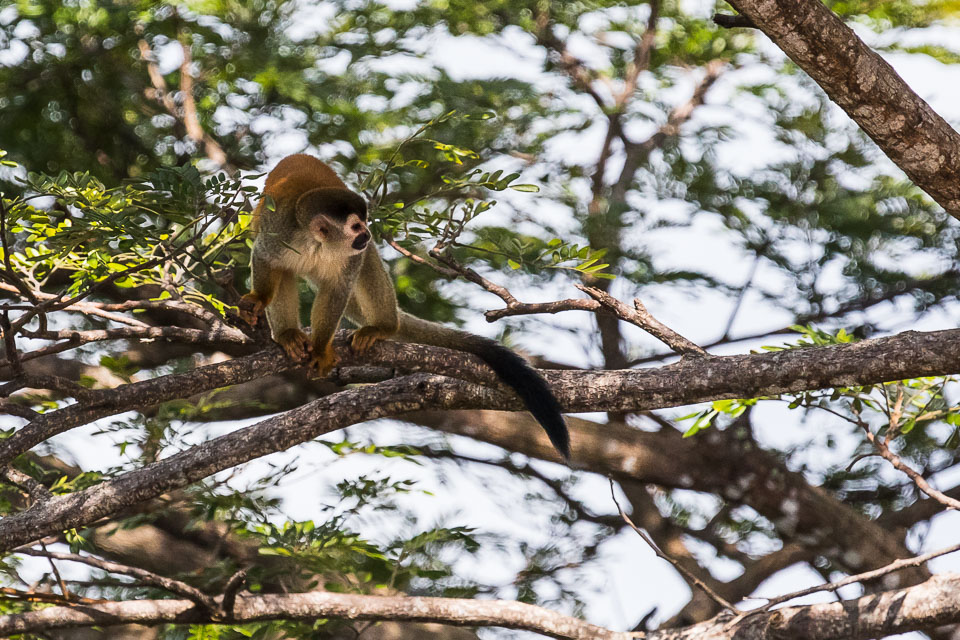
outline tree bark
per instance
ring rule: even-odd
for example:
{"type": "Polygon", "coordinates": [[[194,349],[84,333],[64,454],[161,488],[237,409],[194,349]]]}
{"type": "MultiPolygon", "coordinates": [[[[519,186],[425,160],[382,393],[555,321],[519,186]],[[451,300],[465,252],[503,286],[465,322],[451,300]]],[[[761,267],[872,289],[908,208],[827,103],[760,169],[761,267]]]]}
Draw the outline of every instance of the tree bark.
{"type": "Polygon", "coordinates": [[[960,135],[922,99],[915,93],[882,57],[872,50],[830,10],[817,0],[729,0],[731,5],[762,31],[820,86],[876,143],[882,151],[951,215],[960,219],[960,135]]]}
{"type": "MultiPolygon", "coordinates": [[[[386,620],[439,623],[462,626],[493,626],[534,631],[549,637],[570,640],[759,640],[779,639],[816,640],[856,640],[929,629],[960,621],[960,574],[940,574],[919,585],[897,591],[890,591],[841,602],[790,607],[732,619],[729,614],[689,627],[641,633],[613,631],[533,605],[507,601],[419,597],[376,596],[322,592],[238,597],[232,615],[222,622],[237,623],[279,619],[306,620],[333,618],[352,620],[386,620]]],[[[189,600],[138,600],[67,607],[57,606],[29,612],[0,616],[0,634],[27,633],[80,626],[129,624],[192,623],[217,622],[189,600]]]]}

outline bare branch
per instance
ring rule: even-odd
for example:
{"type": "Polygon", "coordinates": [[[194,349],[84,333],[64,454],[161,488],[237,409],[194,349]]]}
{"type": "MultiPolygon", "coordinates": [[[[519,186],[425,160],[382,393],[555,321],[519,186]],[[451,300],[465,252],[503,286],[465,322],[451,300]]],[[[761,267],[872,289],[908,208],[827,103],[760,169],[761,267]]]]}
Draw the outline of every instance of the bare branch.
{"type": "Polygon", "coordinates": [[[452,271],[462,276],[469,281],[477,284],[487,291],[500,297],[508,306],[519,303],[515,298],[506,288],[491,281],[485,278],[472,269],[462,265],[446,252],[434,249],[430,251],[430,255],[445,265],[452,271]]]}
{"type": "Polygon", "coordinates": [[[104,560],[95,557],[69,553],[49,552],[44,545],[43,550],[36,550],[29,548],[18,548],[16,553],[38,557],[44,557],[51,560],[55,559],[80,563],[100,569],[107,572],[129,576],[144,584],[159,587],[173,594],[186,598],[213,613],[221,611],[219,605],[213,597],[208,595],[186,583],[159,575],[143,569],[104,560]]]}
{"type": "MultiPolygon", "coordinates": [[[[533,631],[555,638],[574,640],[625,640],[640,637],[640,634],[613,631],[533,605],[510,601],[344,594],[327,592],[296,593],[238,597],[232,615],[227,622],[238,623],[280,619],[293,620],[315,620],[321,618],[337,618],[355,621],[373,620],[377,621],[434,622],[459,626],[495,626],[533,631]]],[[[219,621],[197,608],[190,600],[139,600],[123,602],[104,602],[74,608],[55,607],[19,614],[0,616],[0,634],[9,635],[80,626],[105,626],[133,623],[152,625],[164,623],[201,623],[219,621]]]]}
{"type": "Polygon", "coordinates": [[[589,295],[620,318],[639,327],[668,346],[676,352],[685,355],[708,356],[707,352],[700,347],[661,323],[650,314],[639,299],[634,299],[634,309],[630,309],[623,303],[605,292],[595,288],[577,284],[576,287],[589,295]]]}
{"type": "MultiPolygon", "coordinates": [[[[158,339],[195,344],[215,344],[220,343],[247,344],[251,342],[250,338],[237,329],[222,325],[215,329],[194,329],[172,326],[154,326],[147,325],[138,327],[133,326],[81,331],[68,330],[48,331],[21,331],[25,337],[38,339],[67,341],[76,346],[89,343],[123,339],[142,340],[158,339]]],[[[36,357],[32,355],[43,350],[38,349],[25,356],[36,357]]]]}
{"type": "MultiPolygon", "coordinates": [[[[921,491],[939,503],[950,509],[960,510],[960,500],[951,497],[932,487],[923,476],[907,464],[897,455],[890,450],[887,439],[878,439],[865,423],[858,421],[865,433],[867,438],[875,447],[879,455],[889,462],[893,467],[907,475],[921,491]]],[[[891,417],[891,429],[894,429],[894,421],[891,417]]]]}
{"type": "Polygon", "coordinates": [[[0,477],[27,492],[33,502],[41,502],[49,499],[51,495],[48,489],[43,485],[30,476],[12,467],[8,466],[0,469],[0,477]]]}
{"type": "Polygon", "coordinates": [[[771,599],[761,608],[743,613],[744,617],[768,611],[774,606],[814,593],[825,591],[835,591],[845,586],[861,582],[868,582],[900,570],[911,567],[919,567],[931,560],[941,556],[960,551],[960,544],[949,547],[911,558],[897,560],[886,566],[870,571],[850,576],[837,581],[808,588],[771,599]]]}
{"type": "Polygon", "coordinates": [[[616,497],[614,480],[610,478],[609,483],[611,496],[620,516],[626,524],[638,534],[657,556],[670,564],[687,579],[707,594],[722,607],[732,612],[738,612],[737,608],[717,593],[702,580],[677,561],[662,551],[654,541],[641,529],[635,524],[623,510],[616,497]]]}
{"type": "Polygon", "coordinates": [[[244,568],[233,574],[228,580],[224,588],[222,598],[220,604],[220,610],[223,616],[227,618],[234,616],[235,607],[237,595],[246,582],[247,572],[244,568]]]}
{"type": "Polygon", "coordinates": [[[522,303],[518,301],[503,308],[486,311],[484,315],[487,322],[494,322],[505,317],[519,315],[528,315],[544,313],[551,314],[574,310],[596,312],[603,312],[605,308],[596,301],[583,299],[566,299],[562,300],[542,303],[522,303]]]}
{"type": "MultiPolygon", "coordinates": [[[[733,626],[728,615],[690,626],[643,633],[613,631],[533,605],[506,601],[346,594],[327,592],[246,596],[237,598],[233,616],[226,622],[239,623],[280,619],[309,621],[324,618],[410,622],[432,622],[460,626],[495,626],[533,631],[552,638],[574,640],[766,640],[770,638],[803,638],[807,640],[858,640],[932,628],[960,621],[960,576],[943,573],[915,586],[845,601],[784,608],[751,616],[733,626]]],[[[218,622],[189,600],[140,600],[123,602],[92,601],[76,607],[57,606],[21,613],[0,616],[0,634],[9,635],[74,627],[107,626],[135,623],[149,625],[218,622]]]]}
{"type": "Polygon", "coordinates": [[[414,262],[427,266],[448,278],[456,278],[461,274],[453,269],[446,268],[438,264],[429,261],[420,256],[409,251],[398,243],[391,237],[385,238],[387,244],[403,255],[414,262]]]}

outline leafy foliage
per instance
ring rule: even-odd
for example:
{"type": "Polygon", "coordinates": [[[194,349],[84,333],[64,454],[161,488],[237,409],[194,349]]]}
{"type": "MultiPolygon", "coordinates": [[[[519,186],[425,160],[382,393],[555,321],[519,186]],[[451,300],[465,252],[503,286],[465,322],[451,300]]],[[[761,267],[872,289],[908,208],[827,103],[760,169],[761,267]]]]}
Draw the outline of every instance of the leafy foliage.
{"type": "MultiPolygon", "coordinates": [[[[847,343],[897,325],[872,310],[894,300],[902,318],[950,305],[958,291],[957,225],[883,160],[865,137],[835,119],[825,96],[746,32],[719,29],[704,10],[670,0],[659,3],[658,29],[648,59],[637,65],[651,5],[641,2],[572,3],[440,0],[406,8],[374,1],[306,5],[292,0],[187,2],[19,0],[0,7],[0,149],[4,266],[45,297],[46,309],[75,300],[133,305],[136,318],[158,327],[171,323],[149,303],[178,302],[205,320],[227,321],[247,279],[248,216],[256,200],[258,171],[284,153],[306,149],[330,163],[370,200],[378,234],[409,253],[392,264],[402,306],[419,316],[455,323],[462,302],[458,287],[443,287],[431,265],[442,256],[516,286],[564,290],[573,280],[616,277],[617,296],[693,301],[712,310],[751,304],[750,318],[775,318],[798,334],[772,351],[847,343]],[[706,98],[708,117],[686,120],[675,134],[657,137],[708,63],[724,60],[723,99],[706,98]],[[597,141],[613,121],[615,137],[597,190],[597,141]],[[645,150],[635,173],[620,177],[628,140],[645,150]],[[485,46],[467,73],[449,63],[467,46],[485,46]],[[727,267],[730,260],[757,265],[753,279],[727,267]],[[516,70],[496,61],[503,50],[519,51],[516,70]],[[624,105],[609,97],[631,81],[636,87],[624,105]],[[744,141],[770,154],[731,154],[744,141]],[[599,90],[600,103],[584,89],[584,76],[599,90]],[[220,167],[210,141],[223,151],[226,165],[220,167]],[[697,234],[710,238],[702,247],[688,243],[697,234]],[[585,74],[570,74],[571,55],[585,74]]],[[[549,533],[539,540],[466,526],[457,512],[430,524],[416,524],[413,500],[430,496],[405,471],[445,474],[438,458],[457,455],[447,442],[424,437],[410,445],[386,445],[364,431],[317,446],[345,480],[311,484],[311,492],[330,496],[316,518],[293,518],[278,497],[303,460],[280,463],[248,481],[242,471],[203,482],[176,497],[198,539],[216,531],[258,550],[247,588],[257,592],[318,587],[363,593],[391,588],[432,595],[502,595],[581,610],[590,595],[592,566],[614,528],[575,497],[589,479],[573,473],[556,480],[509,457],[457,465],[456,475],[475,477],[505,516],[541,514],[549,533]],[[489,561],[514,569],[500,581],[485,581],[463,566],[489,561]],[[384,467],[385,473],[364,472],[364,463],[384,467]]],[[[907,461],[928,476],[955,463],[960,423],[949,377],[771,398],[722,400],[677,419],[689,437],[709,428],[751,430],[751,414],[774,403],[835,422],[823,450],[846,444],[857,456],[871,453],[862,425],[890,440],[907,461]],[[898,397],[902,413],[890,427],[898,397]]],[[[158,460],[206,436],[204,423],[239,412],[260,415],[284,406],[275,398],[231,400],[227,390],[121,416],[97,427],[90,440],[121,459],[84,470],[58,467],[28,455],[15,466],[59,495],[158,460]]],[[[656,508],[666,524],[707,540],[723,556],[745,565],[756,550],[790,541],[774,523],[724,497],[693,502],[681,489],[657,489],[656,508]]],[[[847,21],[883,33],[879,48],[956,64],[951,44],[918,46],[898,36],[945,21],[957,9],[955,0],[844,1],[827,3],[847,21]]],[[[915,502],[915,488],[872,462],[805,464],[803,450],[819,444],[811,440],[776,453],[870,516],[915,502]]],[[[195,366],[196,350],[166,343],[158,351],[113,340],[73,350],[83,387],[175,373],[195,366]]],[[[330,621],[168,627],[169,638],[321,637],[337,628],[330,621]]],[[[0,284],[21,343],[35,340],[54,314],[30,313],[6,280],[0,284]]],[[[244,556],[222,554],[202,574],[178,576],[214,594],[220,590],[244,556]]],[[[77,592],[121,598],[166,597],[166,593],[103,580],[77,592]]],[[[122,519],[123,526],[178,522],[184,513],[172,507],[122,519]]],[[[71,313],[62,331],[116,328],[113,319],[71,313]]],[[[42,413],[64,406],[57,394],[22,393],[17,401],[42,413]]],[[[64,535],[74,550],[95,550],[99,542],[91,529],[64,535]]],[[[9,557],[1,569],[7,584],[36,583],[9,557]]],[[[719,343],[771,327],[742,326],[735,312],[719,343]]],[[[581,325],[566,328],[593,360],[599,350],[581,325]]],[[[19,490],[0,494],[4,515],[24,508],[19,490]]],[[[75,344],[61,337],[42,342],[52,352],[75,344]]],[[[35,605],[0,599],[4,613],[35,605]]],[[[827,573],[835,560],[819,557],[817,567],[827,573]]],[[[548,343],[560,334],[539,322],[548,343]]],[[[50,451],[71,455],[69,444],[56,443],[50,451]]]]}

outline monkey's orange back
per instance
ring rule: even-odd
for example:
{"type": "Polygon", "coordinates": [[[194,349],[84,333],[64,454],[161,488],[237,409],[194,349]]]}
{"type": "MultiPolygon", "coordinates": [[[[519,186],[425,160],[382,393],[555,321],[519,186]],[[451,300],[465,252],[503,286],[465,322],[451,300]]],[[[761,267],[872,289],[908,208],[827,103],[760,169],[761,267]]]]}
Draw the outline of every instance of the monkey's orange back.
{"type": "MultiPolygon", "coordinates": [[[[268,173],[263,194],[272,198],[278,208],[292,200],[291,205],[305,192],[315,188],[328,187],[345,188],[345,184],[328,165],[315,157],[305,154],[296,154],[285,157],[268,173]]],[[[252,214],[251,228],[254,233],[259,232],[263,203],[262,198],[252,214]]]]}

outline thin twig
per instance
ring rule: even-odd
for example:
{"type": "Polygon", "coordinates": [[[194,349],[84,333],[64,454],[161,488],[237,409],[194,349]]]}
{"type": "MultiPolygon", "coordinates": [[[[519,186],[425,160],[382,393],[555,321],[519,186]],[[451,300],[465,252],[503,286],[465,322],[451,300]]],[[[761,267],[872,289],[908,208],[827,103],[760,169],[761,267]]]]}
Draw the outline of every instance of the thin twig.
{"type": "Polygon", "coordinates": [[[639,327],[668,346],[676,352],[685,355],[705,356],[710,355],[700,347],[655,319],[646,309],[639,299],[634,299],[634,309],[630,309],[627,305],[602,290],[576,283],[577,288],[589,295],[620,318],[639,327]]]}
{"type": "Polygon", "coordinates": [[[145,584],[161,588],[171,593],[187,598],[210,612],[218,613],[219,607],[215,599],[189,584],[176,580],[139,568],[103,560],[93,557],[70,553],[53,552],[47,551],[44,545],[44,550],[40,551],[27,547],[16,548],[16,553],[51,559],[57,559],[85,564],[107,572],[130,576],[145,584]]]}
{"type": "Polygon", "coordinates": [[[396,242],[394,238],[390,237],[384,237],[386,243],[407,258],[414,262],[427,266],[448,278],[455,278],[459,276],[458,272],[429,261],[418,255],[411,252],[396,242]]]}
{"type": "Polygon", "coordinates": [[[519,304],[519,302],[506,288],[491,281],[485,278],[472,269],[462,265],[450,256],[449,253],[433,249],[429,252],[431,256],[468,280],[480,286],[487,291],[501,298],[508,306],[519,304]]]}
{"type": "Polygon", "coordinates": [[[892,452],[886,442],[877,438],[864,422],[858,421],[868,439],[876,448],[880,456],[887,460],[893,467],[907,475],[921,491],[949,509],[960,510],[960,500],[955,499],[932,487],[923,476],[904,462],[899,456],[892,452]]]}
{"type": "Polygon", "coordinates": [[[72,596],[67,587],[59,571],[44,542],[40,540],[40,544],[45,554],[52,569],[54,575],[57,581],[62,594],[65,600],[71,600],[72,596]]]}
{"type": "Polygon", "coordinates": [[[712,599],[723,608],[735,613],[740,613],[737,608],[717,593],[699,578],[661,550],[648,534],[638,527],[623,510],[615,495],[615,485],[612,478],[608,478],[610,487],[611,496],[622,519],[642,538],[658,557],[668,562],[680,573],[703,591],[712,599]]]}
{"type": "Polygon", "coordinates": [[[8,587],[0,587],[0,595],[6,597],[13,598],[27,602],[36,602],[51,603],[66,606],[73,606],[79,604],[86,604],[91,605],[102,604],[108,602],[107,600],[73,596],[72,600],[66,600],[61,596],[54,593],[48,593],[32,591],[26,592],[16,589],[8,587]]]}
{"type": "Polygon", "coordinates": [[[883,567],[847,577],[837,581],[808,588],[773,598],[761,607],[744,612],[730,623],[732,624],[752,615],[769,611],[772,607],[800,597],[823,591],[834,591],[851,584],[873,580],[903,569],[920,566],[931,560],[941,556],[960,551],[960,542],[958,544],[912,558],[899,559],[883,567]]]}
{"type": "Polygon", "coordinates": [[[486,311],[484,315],[487,322],[494,322],[505,317],[517,315],[552,314],[573,310],[611,313],[594,300],[580,299],[566,299],[551,302],[539,303],[525,303],[517,302],[500,309],[486,311]]]}
{"type": "Polygon", "coordinates": [[[754,280],[762,257],[758,254],[755,258],[752,264],[744,284],[739,291],[732,310],[720,339],[722,340],[728,338],[732,329],[735,320],[741,308],[746,294],[754,280]]]}

